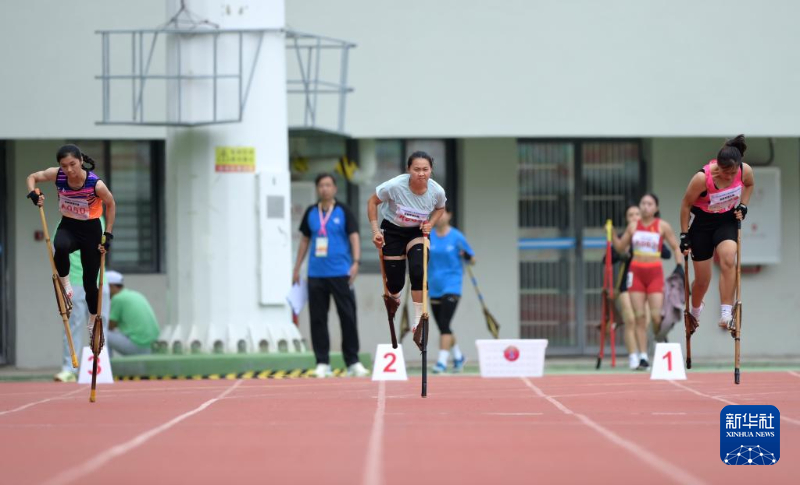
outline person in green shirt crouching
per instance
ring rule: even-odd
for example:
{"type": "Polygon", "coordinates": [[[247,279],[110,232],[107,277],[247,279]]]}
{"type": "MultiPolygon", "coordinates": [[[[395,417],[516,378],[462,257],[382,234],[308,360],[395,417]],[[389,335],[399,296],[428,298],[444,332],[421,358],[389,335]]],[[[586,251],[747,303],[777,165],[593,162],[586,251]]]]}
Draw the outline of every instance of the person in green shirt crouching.
{"type": "Polygon", "coordinates": [[[123,275],[115,271],[106,271],[105,277],[109,285],[111,296],[111,306],[109,318],[109,331],[106,337],[111,352],[121,355],[138,355],[151,353],[151,345],[159,336],[160,328],[152,308],[145,296],[136,291],[125,288],[123,275]]]}

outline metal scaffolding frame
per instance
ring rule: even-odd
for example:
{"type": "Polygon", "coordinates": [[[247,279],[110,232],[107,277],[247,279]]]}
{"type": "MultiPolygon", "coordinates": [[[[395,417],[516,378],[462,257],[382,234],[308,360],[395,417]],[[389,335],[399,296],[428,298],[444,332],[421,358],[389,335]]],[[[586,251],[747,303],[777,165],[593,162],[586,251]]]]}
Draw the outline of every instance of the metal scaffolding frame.
{"type": "Polygon", "coordinates": [[[287,58],[296,60],[301,79],[287,79],[287,93],[304,95],[304,124],[299,128],[318,129],[318,95],[338,95],[336,131],[344,133],[344,126],[347,94],[352,92],[353,88],[347,85],[349,50],[356,45],[343,40],[285,29],[253,29],[175,28],[166,27],[153,29],[121,29],[96,31],[101,37],[101,74],[95,78],[102,82],[102,120],[96,123],[102,125],[173,126],[197,126],[241,122],[250,91],[264,36],[268,34],[285,36],[287,50],[294,51],[295,55],[287,58]],[[152,81],[165,81],[165,87],[169,81],[177,82],[177,95],[175,119],[145,119],[145,86],[152,81]],[[211,58],[213,67],[210,73],[185,73],[182,64],[181,39],[186,36],[212,36],[211,58]],[[194,80],[211,80],[212,86],[209,101],[212,105],[212,115],[209,119],[185,120],[182,100],[185,82],[194,80]],[[175,35],[175,74],[151,74],[152,60],[160,39],[175,35]],[[237,116],[226,118],[218,117],[218,84],[220,80],[236,80],[238,84],[238,97],[237,116]],[[218,69],[219,49],[219,39],[223,36],[235,36],[238,41],[238,70],[233,73],[220,73],[218,69]],[[112,117],[112,102],[111,89],[112,81],[130,81],[131,104],[130,117],[112,117]],[[112,72],[111,38],[129,37],[131,66],[128,73],[112,72]],[[320,62],[323,51],[339,51],[339,71],[337,82],[320,78],[320,62]],[[243,51],[246,36],[257,36],[257,45],[251,64],[245,62],[243,51]]]}

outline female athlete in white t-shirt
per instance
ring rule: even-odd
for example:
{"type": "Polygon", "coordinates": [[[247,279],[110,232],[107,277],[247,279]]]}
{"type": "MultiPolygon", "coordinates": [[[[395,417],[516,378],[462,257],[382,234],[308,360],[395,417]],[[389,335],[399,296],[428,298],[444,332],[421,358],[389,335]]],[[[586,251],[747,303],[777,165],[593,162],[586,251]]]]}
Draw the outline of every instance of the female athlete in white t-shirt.
{"type": "Polygon", "coordinates": [[[422,351],[421,332],[416,331],[422,315],[423,251],[424,236],[430,234],[431,229],[441,216],[445,209],[446,198],[444,189],[431,178],[433,167],[433,158],[425,152],[418,151],[411,154],[407,162],[408,173],[396,177],[378,186],[368,202],[368,214],[373,234],[373,242],[378,249],[382,248],[388,291],[399,303],[400,292],[404,286],[406,270],[406,258],[409,262],[409,274],[415,311],[415,317],[412,331],[415,343],[422,351]],[[378,218],[378,206],[383,220],[379,227],[378,218]]]}

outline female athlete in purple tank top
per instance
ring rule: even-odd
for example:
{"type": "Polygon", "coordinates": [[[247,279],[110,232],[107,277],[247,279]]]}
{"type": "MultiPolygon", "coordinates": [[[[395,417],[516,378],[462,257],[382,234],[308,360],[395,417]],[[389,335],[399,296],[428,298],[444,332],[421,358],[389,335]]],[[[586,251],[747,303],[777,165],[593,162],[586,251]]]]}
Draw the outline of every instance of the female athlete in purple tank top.
{"type": "Polygon", "coordinates": [[[721,306],[720,328],[731,329],[733,324],[732,310],[736,272],[737,222],[745,219],[747,208],[754,186],[753,169],[742,160],[746,147],[744,135],[740,135],[727,141],[718,154],[716,160],[712,160],[693,176],[684,195],[681,208],[681,249],[686,256],[691,251],[695,278],[692,286],[691,313],[698,320],[703,306],[703,299],[708,289],[711,277],[711,259],[715,251],[718,253],[721,272],[719,287],[721,306]]]}
{"type": "MultiPolygon", "coordinates": [[[[102,180],[92,171],[95,165],[93,159],[82,153],[76,145],[65,145],[60,148],[56,156],[59,166],[50,168],[31,174],[27,178],[28,197],[39,207],[43,206],[45,198],[43,194],[36,192],[36,183],[55,182],[60,212],[62,216],[54,242],[55,251],[54,258],[59,278],[70,299],[73,294],[69,279],[70,264],[68,255],[76,250],[80,251],[83,270],[83,284],[86,294],[86,301],[90,312],[96,311],[98,299],[97,279],[100,267],[100,255],[110,249],[115,218],[115,204],[113,196],[102,180]],[[105,204],[106,232],[101,229],[100,218],[103,214],[103,204],[105,204]],[[101,242],[103,234],[107,235],[105,246],[101,242]]],[[[92,326],[95,315],[91,314],[88,321],[92,326]]]]}

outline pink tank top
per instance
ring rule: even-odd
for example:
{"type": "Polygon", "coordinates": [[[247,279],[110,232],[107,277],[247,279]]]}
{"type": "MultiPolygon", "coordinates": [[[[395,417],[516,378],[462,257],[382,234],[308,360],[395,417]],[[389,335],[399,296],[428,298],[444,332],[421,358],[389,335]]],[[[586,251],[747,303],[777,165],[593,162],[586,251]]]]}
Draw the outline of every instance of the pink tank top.
{"type": "Polygon", "coordinates": [[[703,168],[705,175],[706,189],[705,194],[697,199],[693,205],[708,213],[722,213],[727,212],[735,208],[740,202],[743,188],[742,173],[742,167],[740,166],[734,179],[730,186],[723,189],[719,189],[715,187],[712,174],[712,166],[716,164],[716,160],[712,160],[703,168]]]}

